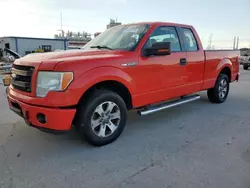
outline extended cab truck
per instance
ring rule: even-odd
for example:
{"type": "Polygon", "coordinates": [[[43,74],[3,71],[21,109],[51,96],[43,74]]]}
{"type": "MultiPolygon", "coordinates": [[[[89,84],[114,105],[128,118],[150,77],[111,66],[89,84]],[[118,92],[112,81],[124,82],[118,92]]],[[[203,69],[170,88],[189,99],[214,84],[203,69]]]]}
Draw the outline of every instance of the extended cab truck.
{"type": "Polygon", "coordinates": [[[221,103],[225,101],[228,95],[230,83],[239,79],[238,51],[204,51],[199,37],[195,30],[192,26],[171,23],[155,22],[153,23],[140,23],[116,26],[102,33],[87,44],[81,50],[27,55],[20,59],[16,60],[12,68],[11,84],[8,90],[8,98],[10,109],[22,116],[28,124],[42,130],[68,131],[73,124],[90,144],[101,146],[110,143],[120,136],[125,126],[127,118],[127,110],[137,109],[140,115],[144,115],[199,99],[199,95],[192,94],[206,89],[209,100],[214,103],[221,103]]]}

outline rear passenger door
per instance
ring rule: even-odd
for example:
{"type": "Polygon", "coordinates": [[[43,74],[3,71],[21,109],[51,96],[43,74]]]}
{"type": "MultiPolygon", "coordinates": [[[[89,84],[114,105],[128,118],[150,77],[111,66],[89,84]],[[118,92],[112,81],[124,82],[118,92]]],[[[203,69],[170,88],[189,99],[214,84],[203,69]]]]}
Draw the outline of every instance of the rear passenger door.
{"type": "Polygon", "coordinates": [[[198,40],[200,42],[197,34],[194,29],[190,28],[181,27],[180,30],[185,49],[187,56],[186,70],[187,72],[187,81],[186,92],[188,93],[192,93],[200,90],[202,86],[203,82],[204,77],[203,79],[205,65],[205,61],[204,52],[201,45],[200,47],[198,44],[198,40]]]}

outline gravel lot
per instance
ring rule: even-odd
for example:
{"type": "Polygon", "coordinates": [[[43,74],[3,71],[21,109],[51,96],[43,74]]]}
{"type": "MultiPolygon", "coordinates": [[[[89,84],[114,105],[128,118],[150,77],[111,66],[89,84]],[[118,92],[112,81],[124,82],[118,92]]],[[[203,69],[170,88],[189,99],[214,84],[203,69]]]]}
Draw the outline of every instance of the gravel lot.
{"type": "Polygon", "coordinates": [[[127,187],[132,188],[136,187],[141,188],[199,188],[203,187],[220,188],[250,188],[250,71],[241,71],[241,82],[232,84],[228,100],[222,104],[211,104],[207,99],[205,91],[201,93],[202,99],[198,101],[144,117],[137,116],[135,112],[130,112],[128,125],[120,138],[112,144],[99,148],[95,148],[80,140],[74,130],[64,135],[53,135],[44,133],[29,127],[16,115],[8,109],[3,86],[0,86],[0,188],[78,188],[82,187],[105,188],[127,187]]]}

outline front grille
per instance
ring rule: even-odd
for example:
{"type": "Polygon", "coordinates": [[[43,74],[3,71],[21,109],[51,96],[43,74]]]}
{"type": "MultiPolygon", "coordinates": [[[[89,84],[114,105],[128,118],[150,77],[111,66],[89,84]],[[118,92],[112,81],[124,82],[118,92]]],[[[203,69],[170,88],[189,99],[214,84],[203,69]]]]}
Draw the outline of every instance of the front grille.
{"type": "Polygon", "coordinates": [[[30,93],[31,91],[31,86],[32,76],[34,69],[34,67],[29,66],[15,65],[15,63],[11,69],[11,83],[14,88],[21,91],[28,92],[30,93]]]}

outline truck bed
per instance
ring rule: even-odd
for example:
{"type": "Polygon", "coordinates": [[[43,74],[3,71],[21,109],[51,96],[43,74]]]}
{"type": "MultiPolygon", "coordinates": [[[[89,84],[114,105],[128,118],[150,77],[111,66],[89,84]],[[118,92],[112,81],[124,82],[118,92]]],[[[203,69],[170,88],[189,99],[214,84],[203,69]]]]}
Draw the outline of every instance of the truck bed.
{"type": "Polygon", "coordinates": [[[240,54],[240,51],[238,50],[204,50],[205,60],[205,68],[204,73],[205,71],[204,78],[204,85],[203,89],[206,89],[211,87],[214,83],[217,77],[216,74],[218,74],[217,70],[221,68],[221,66],[223,66],[226,64],[224,63],[232,64],[233,69],[232,70],[232,74],[231,81],[234,81],[236,76],[239,71],[239,65],[238,58],[240,54]]]}

